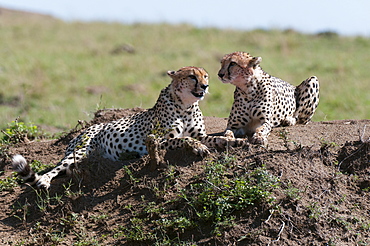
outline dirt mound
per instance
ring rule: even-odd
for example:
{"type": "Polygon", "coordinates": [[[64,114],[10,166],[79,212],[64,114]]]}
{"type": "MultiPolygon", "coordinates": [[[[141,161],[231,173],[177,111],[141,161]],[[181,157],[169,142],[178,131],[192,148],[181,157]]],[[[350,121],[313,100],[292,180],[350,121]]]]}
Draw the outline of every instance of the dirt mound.
{"type": "MultiPolygon", "coordinates": [[[[147,157],[127,161],[115,162],[93,155],[82,163],[70,182],[68,177],[58,179],[53,182],[49,193],[37,192],[25,185],[3,190],[0,197],[1,204],[0,223],[0,245],[155,245],[225,245],[364,245],[370,243],[370,194],[370,131],[365,127],[370,125],[370,120],[347,120],[327,122],[312,122],[308,124],[274,129],[269,138],[269,147],[231,148],[221,153],[213,153],[203,160],[187,150],[169,151],[166,156],[167,164],[152,171],[147,165],[147,157]]],[[[83,124],[57,140],[38,141],[11,146],[1,157],[2,185],[11,174],[9,154],[21,153],[30,162],[35,160],[44,164],[55,163],[60,160],[69,141],[87,125],[114,120],[143,109],[136,108],[125,110],[115,109],[98,111],[91,123],[83,124]]],[[[226,119],[205,117],[208,134],[220,134],[226,128],[226,119]]]]}

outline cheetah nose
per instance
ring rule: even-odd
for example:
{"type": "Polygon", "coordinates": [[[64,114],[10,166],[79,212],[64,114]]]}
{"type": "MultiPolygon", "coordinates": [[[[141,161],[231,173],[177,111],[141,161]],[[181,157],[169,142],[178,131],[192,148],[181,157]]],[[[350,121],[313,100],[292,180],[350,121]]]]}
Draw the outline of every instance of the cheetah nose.
{"type": "Polygon", "coordinates": [[[218,76],[221,78],[223,78],[225,74],[223,73],[218,73],[218,76]]]}
{"type": "Polygon", "coordinates": [[[201,85],[200,87],[205,90],[206,89],[207,89],[209,85],[205,84],[201,85]]]}

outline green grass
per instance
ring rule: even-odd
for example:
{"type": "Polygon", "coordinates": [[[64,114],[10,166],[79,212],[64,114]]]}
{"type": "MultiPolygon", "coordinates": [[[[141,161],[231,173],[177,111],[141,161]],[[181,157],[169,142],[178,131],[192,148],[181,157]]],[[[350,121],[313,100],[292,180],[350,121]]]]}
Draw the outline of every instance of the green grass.
{"type": "Polygon", "coordinates": [[[21,122],[32,122],[42,127],[51,126],[63,130],[76,126],[77,120],[89,120],[96,108],[128,108],[137,106],[148,108],[154,105],[161,89],[170,83],[170,78],[164,73],[168,70],[176,70],[183,66],[191,65],[204,67],[210,73],[210,93],[201,104],[204,115],[209,116],[227,117],[232,103],[234,86],[220,83],[216,76],[220,66],[219,61],[224,54],[236,51],[246,51],[263,58],[262,65],[264,70],[295,85],[312,75],[318,76],[321,84],[321,100],[314,120],[355,119],[370,118],[370,75],[368,50],[370,46],[370,39],[361,37],[351,37],[306,35],[292,31],[264,30],[243,31],[196,28],[188,25],[158,25],[142,24],[126,25],[114,23],[92,23],[64,22],[49,18],[27,16],[10,18],[4,15],[0,30],[0,99],[1,129],[19,116],[21,122]],[[126,53],[112,54],[111,51],[123,44],[129,44],[135,49],[135,53],[126,53]]]}
{"type": "Polygon", "coordinates": [[[0,144],[6,144],[17,143],[19,142],[33,140],[43,136],[43,134],[38,128],[38,127],[32,124],[26,124],[23,122],[19,122],[16,120],[14,121],[13,121],[7,125],[6,129],[2,130],[1,129],[2,136],[0,139],[0,144]]]}
{"type": "MultiPolygon", "coordinates": [[[[202,174],[192,177],[187,186],[180,188],[173,184],[182,178],[169,167],[165,180],[169,184],[157,187],[161,184],[154,182],[149,182],[145,185],[142,179],[133,178],[133,173],[126,168],[128,178],[133,186],[141,183],[140,187],[145,187],[158,196],[153,200],[148,200],[145,195],[141,195],[142,203],[136,206],[128,205],[124,207],[130,214],[130,226],[118,226],[114,233],[114,237],[118,239],[124,237],[127,241],[147,243],[152,241],[152,245],[183,245],[174,242],[181,239],[186,233],[200,232],[205,233],[208,226],[209,233],[215,237],[220,237],[225,230],[236,225],[236,218],[238,214],[244,214],[254,206],[259,205],[273,206],[275,202],[274,191],[279,187],[280,179],[269,173],[266,168],[262,167],[243,166],[242,162],[234,155],[223,154],[218,158],[209,158],[204,165],[202,174]],[[173,193],[170,199],[164,199],[163,195],[173,193]],[[173,243],[163,243],[167,240],[173,243]],[[164,193],[158,193],[159,189],[164,193]]],[[[188,246],[190,242],[181,242],[188,246]]]]}

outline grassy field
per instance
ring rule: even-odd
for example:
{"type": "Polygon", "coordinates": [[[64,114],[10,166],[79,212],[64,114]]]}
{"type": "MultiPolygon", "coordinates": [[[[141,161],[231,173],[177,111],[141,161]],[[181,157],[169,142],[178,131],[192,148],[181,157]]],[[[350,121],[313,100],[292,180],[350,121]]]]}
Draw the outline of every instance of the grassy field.
{"type": "Polygon", "coordinates": [[[224,54],[236,51],[245,51],[263,58],[262,66],[264,70],[295,85],[312,75],[318,76],[321,84],[321,101],[313,121],[344,119],[370,119],[370,57],[368,53],[370,46],[370,39],[362,37],[341,37],[333,34],[321,35],[305,35],[291,30],[283,31],[275,30],[267,31],[261,30],[245,31],[210,29],[201,29],[186,25],[156,25],[142,24],[126,25],[115,23],[94,23],[64,22],[46,16],[2,11],[0,18],[0,124],[1,128],[19,116],[21,121],[34,123],[48,130],[61,131],[75,126],[78,120],[89,120],[97,108],[110,108],[151,107],[155,102],[159,93],[170,81],[164,72],[190,65],[203,67],[210,73],[210,93],[201,104],[204,115],[209,116],[227,117],[232,103],[234,86],[220,83],[216,76],[220,66],[219,61],[224,54]]]}

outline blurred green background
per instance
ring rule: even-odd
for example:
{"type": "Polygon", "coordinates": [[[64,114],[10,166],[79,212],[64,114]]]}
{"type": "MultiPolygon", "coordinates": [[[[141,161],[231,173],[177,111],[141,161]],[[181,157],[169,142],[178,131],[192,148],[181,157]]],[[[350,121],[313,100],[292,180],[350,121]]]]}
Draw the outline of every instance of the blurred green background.
{"type": "Polygon", "coordinates": [[[139,107],[148,108],[154,105],[161,89],[170,84],[170,79],[166,74],[166,70],[176,70],[184,66],[197,66],[204,67],[210,75],[210,92],[200,104],[205,116],[228,117],[232,102],[234,86],[222,83],[216,78],[221,58],[224,54],[236,51],[244,51],[263,58],[261,66],[268,73],[296,85],[311,75],[316,75],[320,81],[320,103],[313,121],[345,119],[370,119],[370,113],[370,39],[362,37],[343,37],[331,32],[308,35],[289,30],[264,30],[242,31],[213,29],[200,29],[189,25],[145,24],[123,25],[125,24],[92,22],[88,23],[72,22],[64,22],[51,17],[33,14],[2,14],[0,25],[0,129],[19,116],[19,121],[35,123],[47,131],[56,132],[68,129],[75,126],[78,120],[90,120],[97,109],[108,108],[124,108],[139,107]]]}

